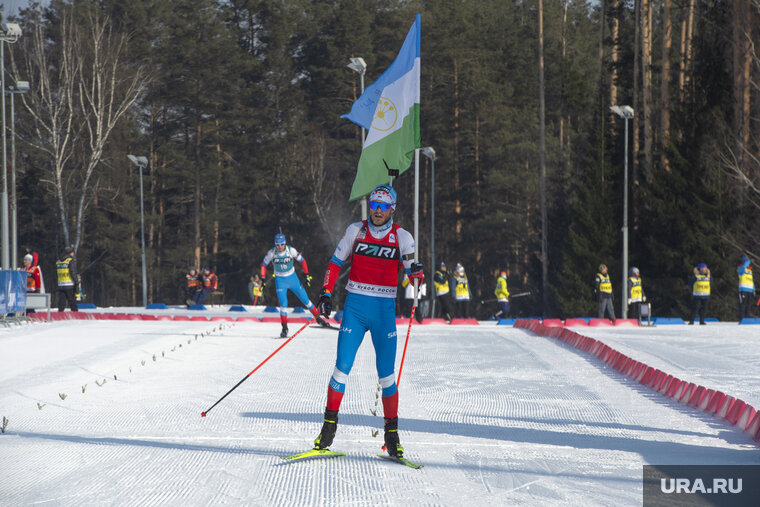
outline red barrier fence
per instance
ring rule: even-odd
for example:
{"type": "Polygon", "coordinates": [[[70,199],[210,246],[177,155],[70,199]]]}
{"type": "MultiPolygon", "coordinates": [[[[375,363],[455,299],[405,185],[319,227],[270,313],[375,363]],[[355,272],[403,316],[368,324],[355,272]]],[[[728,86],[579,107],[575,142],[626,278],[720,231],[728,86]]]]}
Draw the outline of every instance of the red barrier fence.
{"type": "MultiPolygon", "coordinates": [[[[738,427],[752,438],[754,442],[760,444],[760,412],[743,401],[719,391],[682,380],[629,357],[601,342],[595,339],[581,335],[569,329],[557,327],[555,322],[552,326],[544,326],[538,320],[518,319],[514,324],[515,328],[525,329],[541,336],[555,338],[596,357],[624,375],[661,394],[678,402],[722,419],[731,425],[738,427]]],[[[591,319],[588,326],[611,325],[608,320],[606,325],[599,319],[591,319]]]]}

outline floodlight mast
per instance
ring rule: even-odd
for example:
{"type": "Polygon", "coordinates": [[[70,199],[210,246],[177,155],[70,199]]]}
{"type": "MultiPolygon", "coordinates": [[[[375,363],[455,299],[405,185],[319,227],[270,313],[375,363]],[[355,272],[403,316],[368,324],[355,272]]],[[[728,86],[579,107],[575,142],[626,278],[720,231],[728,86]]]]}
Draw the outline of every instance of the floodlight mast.
{"type": "Polygon", "coordinates": [[[625,120],[624,155],[624,175],[623,224],[622,228],[623,240],[623,258],[622,285],[621,289],[622,293],[621,304],[622,308],[621,313],[623,319],[627,318],[627,298],[628,262],[628,120],[634,118],[634,111],[632,107],[625,105],[623,106],[611,106],[610,109],[616,114],[625,120]]]}
{"type": "Polygon", "coordinates": [[[144,156],[136,156],[129,154],[127,156],[129,160],[139,168],[140,182],[140,205],[141,227],[141,245],[142,267],[142,288],[143,306],[147,307],[147,283],[146,260],[145,249],[144,226],[143,172],[143,169],[148,167],[148,159],[144,156]]]}
{"type": "Polygon", "coordinates": [[[5,120],[6,116],[5,103],[5,92],[6,88],[4,66],[4,42],[15,43],[22,34],[20,26],[15,23],[2,23],[0,35],[0,87],[3,91],[2,96],[2,104],[0,114],[2,114],[2,188],[0,194],[0,241],[1,245],[0,258],[0,267],[4,270],[10,270],[10,248],[8,206],[7,159],[6,130],[5,120]]]}

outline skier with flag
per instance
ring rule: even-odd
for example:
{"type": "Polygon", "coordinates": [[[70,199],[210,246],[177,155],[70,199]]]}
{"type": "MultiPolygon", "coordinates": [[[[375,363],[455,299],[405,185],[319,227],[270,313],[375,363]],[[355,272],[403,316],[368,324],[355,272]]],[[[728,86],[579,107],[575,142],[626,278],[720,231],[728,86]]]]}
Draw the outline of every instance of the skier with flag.
{"type": "Polygon", "coordinates": [[[415,468],[421,467],[406,460],[398,435],[398,396],[395,366],[397,339],[395,303],[399,271],[402,265],[409,279],[419,286],[423,280],[422,264],[416,263],[415,237],[392,221],[396,206],[396,191],[386,183],[390,167],[399,169],[398,175],[409,168],[416,151],[420,146],[420,57],[421,23],[419,12],[396,58],[380,77],[364,91],[345,118],[368,130],[349,199],[352,201],[369,195],[370,218],[349,225],[330,261],[324,277],[318,308],[322,315],[329,316],[332,309],[331,295],[342,266],[350,257],[351,262],[342,322],[338,340],[336,365],[328,385],[327,399],[323,426],[315,441],[315,449],[299,456],[327,453],[336,433],[339,409],[345,390],[346,383],[357,352],[366,332],[370,331],[376,354],[376,366],[381,387],[384,416],[384,439],[389,458],[415,468]]]}
{"type": "Polygon", "coordinates": [[[372,342],[375,350],[377,372],[382,391],[382,399],[385,422],[384,433],[385,445],[390,456],[402,459],[404,450],[398,436],[398,394],[394,372],[396,355],[397,335],[395,316],[395,301],[399,271],[402,264],[409,279],[423,283],[422,265],[413,261],[415,248],[413,235],[393,222],[396,205],[396,191],[388,185],[378,185],[369,196],[370,218],[348,226],[331,259],[324,277],[323,286],[318,305],[321,314],[329,318],[332,308],[331,296],[342,266],[350,257],[351,265],[346,290],[343,318],[338,338],[336,364],[328,386],[323,428],[315,441],[315,449],[325,449],[332,445],[337,427],[338,413],[350,371],[359,347],[367,331],[371,332],[372,342]]]}

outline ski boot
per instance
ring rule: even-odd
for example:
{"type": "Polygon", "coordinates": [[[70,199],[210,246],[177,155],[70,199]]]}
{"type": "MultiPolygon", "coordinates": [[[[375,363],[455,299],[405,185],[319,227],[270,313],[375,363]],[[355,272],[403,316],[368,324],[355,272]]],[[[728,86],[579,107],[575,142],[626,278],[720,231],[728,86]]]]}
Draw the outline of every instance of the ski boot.
{"type": "Polygon", "coordinates": [[[384,439],[386,448],[389,455],[400,458],[403,457],[404,449],[400,443],[398,433],[398,417],[396,417],[391,419],[385,418],[384,439]]]}
{"type": "Polygon", "coordinates": [[[282,338],[286,338],[288,335],[288,329],[287,324],[282,323],[282,330],[280,334],[281,339],[282,338]]]}
{"type": "Polygon", "coordinates": [[[320,433],[314,442],[315,449],[325,449],[332,445],[336,433],[338,418],[338,410],[325,410],[324,418],[324,422],[320,433]]]}
{"type": "Polygon", "coordinates": [[[318,315],[316,316],[315,317],[316,323],[322,327],[328,328],[331,327],[323,318],[318,315]]]}

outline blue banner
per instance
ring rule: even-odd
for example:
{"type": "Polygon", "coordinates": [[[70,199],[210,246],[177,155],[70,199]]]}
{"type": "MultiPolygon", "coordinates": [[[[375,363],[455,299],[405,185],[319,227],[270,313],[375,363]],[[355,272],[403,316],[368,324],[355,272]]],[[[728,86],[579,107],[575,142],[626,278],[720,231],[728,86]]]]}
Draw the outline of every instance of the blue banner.
{"type": "Polygon", "coordinates": [[[10,270],[0,270],[0,314],[23,312],[26,308],[26,284],[28,273],[24,271],[10,270]]]}

